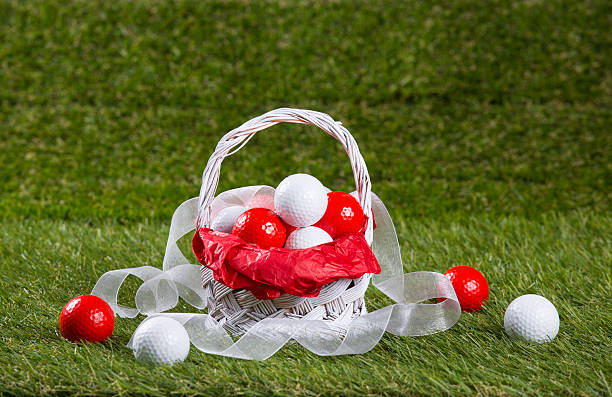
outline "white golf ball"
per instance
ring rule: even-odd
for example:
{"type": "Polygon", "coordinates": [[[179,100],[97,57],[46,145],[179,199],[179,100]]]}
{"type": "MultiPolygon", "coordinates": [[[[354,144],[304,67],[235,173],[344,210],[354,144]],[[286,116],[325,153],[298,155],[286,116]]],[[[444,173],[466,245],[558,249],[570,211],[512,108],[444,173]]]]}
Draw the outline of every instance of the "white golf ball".
{"type": "Polygon", "coordinates": [[[292,232],[287,239],[285,244],[285,248],[294,249],[303,249],[308,248],[333,241],[332,237],[322,229],[312,226],[298,229],[292,232]]]}
{"type": "Polygon", "coordinates": [[[233,226],[237,219],[241,214],[247,210],[247,208],[240,206],[231,206],[223,209],[214,217],[210,225],[210,228],[216,231],[227,233],[232,233],[233,226]]]}
{"type": "Polygon", "coordinates": [[[277,213],[284,221],[293,226],[300,227],[306,227],[312,225],[321,219],[324,214],[327,207],[327,193],[326,189],[319,180],[310,175],[304,174],[294,174],[286,178],[280,183],[275,192],[274,203],[277,213]]]}
{"type": "Polygon", "coordinates": [[[135,333],[133,342],[134,356],[140,361],[152,363],[158,365],[170,365],[179,362],[183,362],[187,357],[190,347],[190,342],[188,334],[182,324],[175,320],[167,317],[159,316],[146,321],[138,327],[135,333]]]}
{"type": "Polygon", "coordinates": [[[527,341],[537,342],[539,343],[552,341],[556,336],[558,332],[560,323],[558,313],[554,305],[548,300],[541,296],[533,294],[527,294],[514,299],[507,308],[504,317],[504,326],[506,331],[510,336],[514,336],[527,341]]]}

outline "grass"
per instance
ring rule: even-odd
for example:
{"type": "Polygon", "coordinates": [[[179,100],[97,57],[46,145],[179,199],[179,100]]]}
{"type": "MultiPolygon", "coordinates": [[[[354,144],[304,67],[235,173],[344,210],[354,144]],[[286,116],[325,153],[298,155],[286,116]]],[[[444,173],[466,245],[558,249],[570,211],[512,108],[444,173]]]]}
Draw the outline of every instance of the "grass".
{"type": "MultiPolygon", "coordinates": [[[[612,220],[610,209],[612,170],[612,35],[608,32],[612,7],[604,1],[443,2],[319,2],[165,1],[70,2],[5,0],[0,3],[0,270],[0,394],[171,394],[296,395],[399,394],[420,395],[612,394],[611,300],[612,220]],[[374,350],[361,356],[322,358],[290,345],[265,362],[249,362],[206,355],[193,348],[186,362],[168,369],[140,365],[124,346],[141,319],[118,319],[115,335],[103,345],[72,345],[59,337],[56,317],[71,297],[90,291],[98,277],[107,270],[142,265],[160,266],[170,217],[177,204],[198,194],[200,174],[219,137],[255,115],[280,106],[311,108],[329,113],[352,131],[369,166],[374,189],[388,206],[399,233],[406,271],[424,270],[443,271],[456,264],[470,264],[482,270],[491,284],[491,297],[483,313],[463,314],[457,326],[443,333],[416,339],[386,335],[374,350]],[[554,302],[561,316],[561,330],[555,342],[538,346],[510,340],[503,331],[503,311],[512,298],[525,293],[540,293],[554,302]]],[[[258,183],[274,185],[292,172],[310,172],[335,190],[354,189],[348,159],[336,142],[313,128],[281,125],[256,136],[244,150],[224,162],[219,190],[258,183]]],[[[366,298],[371,309],[390,303],[372,288],[366,298]]],[[[138,284],[133,279],[121,298],[127,303],[138,284]]]]}
{"type": "MultiPolygon", "coordinates": [[[[478,267],[487,275],[492,291],[491,298],[483,313],[464,314],[456,326],[444,333],[418,338],[386,336],[374,350],[364,355],[332,358],[321,358],[295,346],[287,347],[265,362],[250,362],[207,355],[193,348],[186,363],[170,368],[152,368],[139,364],[124,346],[140,319],[119,319],[116,334],[104,345],[73,345],[60,338],[57,328],[57,315],[63,304],[76,293],[87,291],[101,273],[118,267],[156,265],[163,253],[165,224],[142,223],[125,226],[110,222],[93,228],[77,222],[47,221],[5,222],[0,229],[3,243],[2,284],[11,294],[4,299],[2,327],[2,356],[0,364],[7,369],[0,377],[2,386],[9,392],[138,393],[167,394],[171,392],[190,394],[209,393],[257,395],[339,394],[394,394],[404,390],[425,394],[527,394],[609,393],[612,308],[608,297],[612,273],[607,265],[612,255],[609,228],[612,217],[576,212],[565,216],[553,215],[536,221],[514,216],[499,217],[469,216],[450,222],[432,220],[402,223],[400,232],[406,271],[426,269],[444,271],[450,264],[463,263],[478,267]],[[506,306],[514,297],[525,293],[544,294],[556,304],[561,318],[561,332],[553,343],[541,345],[513,341],[503,331],[503,314],[506,306]],[[54,238],[40,238],[41,230],[54,238]]],[[[377,308],[389,303],[378,293],[368,290],[370,308],[377,308]]]]}

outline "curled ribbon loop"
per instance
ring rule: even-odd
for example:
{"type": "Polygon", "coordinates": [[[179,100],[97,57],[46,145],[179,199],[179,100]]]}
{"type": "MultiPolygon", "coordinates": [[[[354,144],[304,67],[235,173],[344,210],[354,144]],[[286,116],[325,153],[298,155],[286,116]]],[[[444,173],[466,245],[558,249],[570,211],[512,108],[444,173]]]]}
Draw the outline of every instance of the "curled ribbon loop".
{"type": "MultiPolygon", "coordinates": [[[[179,297],[198,309],[204,309],[208,298],[200,277],[201,265],[190,264],[177,245],[179,239],[196,228],[195,220],[198,215],[198,197],[188,200],[179,206],[173,216],[162,270],[148,266],[110,271],[101,276],[91,293],[108,302],[119,317],[134,317],[140,313],[150,315],[142,323],[155,316],[168,316],[182,323],[188,332],[192,344],[203,352],[236,358],[262,360],[268,359],[292,339],[315,354],[326,356],[364,353],[375,347],[386,331],[399,336],[421,336],[443,331],[453,326],[459,320],[461,309],[451,283],[443,274],[423,271],[404,274],[398,240],[390,215],[382,202],[375,194],[371,193],[373,210],[377,226],[373,233],[372,249],[382,269],[381,273],[373,276],[372,284],[397,303],[368,313],[364,313],[347,323],[318,320],[279,318],[267,318],[258,322],[235,342],[221,323],[204,313],[162,313],[177,305],[179,297]],[[118,290],[130,274],[144,281],[135,295],[136,309],[117,304],[118,290]],[[425,304],[419,302],[437,298],[446,298],[441,303],[425,304]]],[[[273,189],[266,186],[253,186],[231,190],[220,194],[211,205],[213,215],[228,205],[246,205],[256,198],[273,195],[273,189]]],[[[131,340],[127,347],[133,347],[131,340]]]]}

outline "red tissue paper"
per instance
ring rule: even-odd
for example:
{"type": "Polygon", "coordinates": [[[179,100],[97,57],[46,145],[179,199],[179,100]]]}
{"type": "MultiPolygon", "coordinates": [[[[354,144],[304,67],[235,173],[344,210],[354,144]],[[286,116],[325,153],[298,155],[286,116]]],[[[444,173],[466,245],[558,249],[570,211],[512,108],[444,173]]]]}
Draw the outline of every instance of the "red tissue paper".
{"type": "Polygon", "coordinates": [[[246,242],[237,236],[200,227],[196,232],[192,241],[193,251],[199,262],[213,271],[214,278],[233,289],[248,289],[257,299],[275,299],[283,293],[305,297],[313,297],[318,295],[322,286],[342,278],[355,279],[367,273],[380,273],[380,266],[362,234],[352,234],[341,237],[332,242],[305,249],[293,249],[278,248],[262,249],[258,245],[246,242]]]}

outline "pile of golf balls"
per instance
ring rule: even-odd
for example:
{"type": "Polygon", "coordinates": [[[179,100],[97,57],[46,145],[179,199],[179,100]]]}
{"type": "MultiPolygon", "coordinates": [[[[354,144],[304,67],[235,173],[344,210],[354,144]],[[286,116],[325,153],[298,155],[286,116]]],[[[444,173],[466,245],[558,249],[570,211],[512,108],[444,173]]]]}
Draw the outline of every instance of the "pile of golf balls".
{"type": "Polygon", "coordinates": [[[213,230],[236,235],[249,243],[253,243],[265,249],[275,248],[304,249],[331,242],[335,239],[345,235],[362,232],[365,222],[363,210],[354,195],[339,191],[333,192],[327,188],[316,178],[307,174],[295,174],[287,177],[278,185],[273,196],[256,196],[243,206],[232,206],[224,208],[215,215],[210,225],[213,230]]]}

